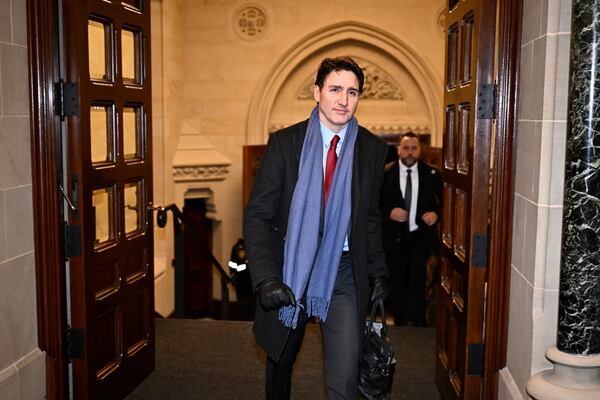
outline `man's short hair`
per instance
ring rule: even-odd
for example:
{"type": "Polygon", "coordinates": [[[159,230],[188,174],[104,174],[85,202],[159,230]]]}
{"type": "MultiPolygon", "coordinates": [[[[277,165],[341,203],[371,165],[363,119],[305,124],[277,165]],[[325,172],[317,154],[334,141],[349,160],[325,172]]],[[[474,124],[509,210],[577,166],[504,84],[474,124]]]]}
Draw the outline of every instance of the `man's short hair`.
{"type": "Polygon", "coordinates": [[[399,137],[398,142],[398,146],[405,137],[416,138],[419,142],[420,144],[420,139],[418,135],[412,131],[406,131],[399,137]]]}
{"type": "Polygon", "coordinates": [[[322,89],[324,85],[325,78],[333,71],[337,71],[344,70],[352,72],[356,75],[359,83],[359,92],[362,93],[364,81],[364,73],[357,63],[349,56],[343,56],[345,57],[326,58],[322,61],[318,69],[315,81],[315,85],[322,89]]]}

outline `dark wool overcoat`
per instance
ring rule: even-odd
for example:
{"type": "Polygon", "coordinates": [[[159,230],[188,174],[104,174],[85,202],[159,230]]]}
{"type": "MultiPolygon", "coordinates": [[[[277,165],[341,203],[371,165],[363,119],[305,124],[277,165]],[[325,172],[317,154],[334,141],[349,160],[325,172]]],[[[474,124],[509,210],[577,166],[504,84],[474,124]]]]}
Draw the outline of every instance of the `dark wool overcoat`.
{"type": "MultiPolygon", "coordinates": [[[[274,277],[282,279],[285,240],[292,197],[298,177],[300,157],[308,124],[307,120],[276,132],[270,137],[258,171],[244,216],[244,235],[248,258],[248,266],[254,286],[266,279],[274,277]]],[[[359,326],[359,332],[363,332],[365,316],[369,305],[369,279],[386,273],[385,257],[382,246],[381,219],[379,208],[379,196],[382,184],[387,147],[383,141],[363,127],[359,127],[354,150],[351,202],[352,206],[349,239],[358,302],[356,322],[359,326]]],[[[278,310],[266,312],[257,303],[254,327],[254,333],[258,343],[274,361],[278,361],[287,339],[289,331],[278,319],[278,310]]]]}

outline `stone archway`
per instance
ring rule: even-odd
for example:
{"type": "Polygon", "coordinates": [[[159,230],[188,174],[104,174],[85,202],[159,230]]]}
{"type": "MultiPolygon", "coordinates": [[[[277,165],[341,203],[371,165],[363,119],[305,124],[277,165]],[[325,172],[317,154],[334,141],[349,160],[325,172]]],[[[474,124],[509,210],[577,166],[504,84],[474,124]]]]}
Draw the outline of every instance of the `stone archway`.
{"type": "Polygon", "coordinates": [[[302,97],[302,89],[323,56],[347,54],[359,59],[381,75],[389,77],[400,77],[399,92],[409,94],[408,98],[383,99],[377,105],[361,102],[359,117],[360,123],[376,133],[396,132],[410,129],[420,132],[429,131],[432,135],[432,145],[441,147],[441,109],[443,90],[442,78],[417,51],[398,38],[378,28],[354,21],[347,21],[325,27],[310,34],[289,48],[287,52],[281,56],[263,78],[254,94],[250,106],[247,122],[246,144],[261,144],[266,142],[269,132],[282,126],[306,117],[314,101],[302,97]],[[421,111],[421,117],[414,120],[403,120],[397,116],[393,110],[403,109],[407,115],[415,116],[415,107],[421,111]],[[281,116],[281,109],[290,110],[290,121],[281,116]],[[364,108],[367,118],[363,119],[361,113],[364,108]]]}

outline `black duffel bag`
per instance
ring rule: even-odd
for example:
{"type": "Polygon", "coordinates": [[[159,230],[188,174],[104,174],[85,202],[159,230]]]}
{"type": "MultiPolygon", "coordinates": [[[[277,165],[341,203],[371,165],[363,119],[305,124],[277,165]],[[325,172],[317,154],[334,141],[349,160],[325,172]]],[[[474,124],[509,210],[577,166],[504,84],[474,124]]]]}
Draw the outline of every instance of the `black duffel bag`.
{"type": "Polygon", "coordinates": [[[363,340],[359,371],[359,390],[360,394],[364,399],[373,400],[387,400],[391,398],[391,392],[396,362],[393,347],[387,336],[387,327],[384,310],[383,300],[381,298],[372,303],[371,319],[366,323],[366,331],[363,340]],[[378,308],[380,310],[382,319],[381,328],[378,333],[374,325],[378,308]]]}

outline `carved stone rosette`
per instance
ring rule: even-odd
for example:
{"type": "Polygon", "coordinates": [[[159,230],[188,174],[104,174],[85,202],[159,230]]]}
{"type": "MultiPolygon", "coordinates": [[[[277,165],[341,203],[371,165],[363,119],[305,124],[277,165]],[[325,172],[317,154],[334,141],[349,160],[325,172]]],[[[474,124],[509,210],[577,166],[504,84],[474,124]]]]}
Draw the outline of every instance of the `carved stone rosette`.
{"type": "Polygon", "coordinates": [[[266,30],[268,21],[266,12],[259,6],[253,4],[249,5],[246,5],[240,8],[235,14],[233,23],[236,34],[243,39],[248,40],[256,40],[263,36],[266,30]]]}

